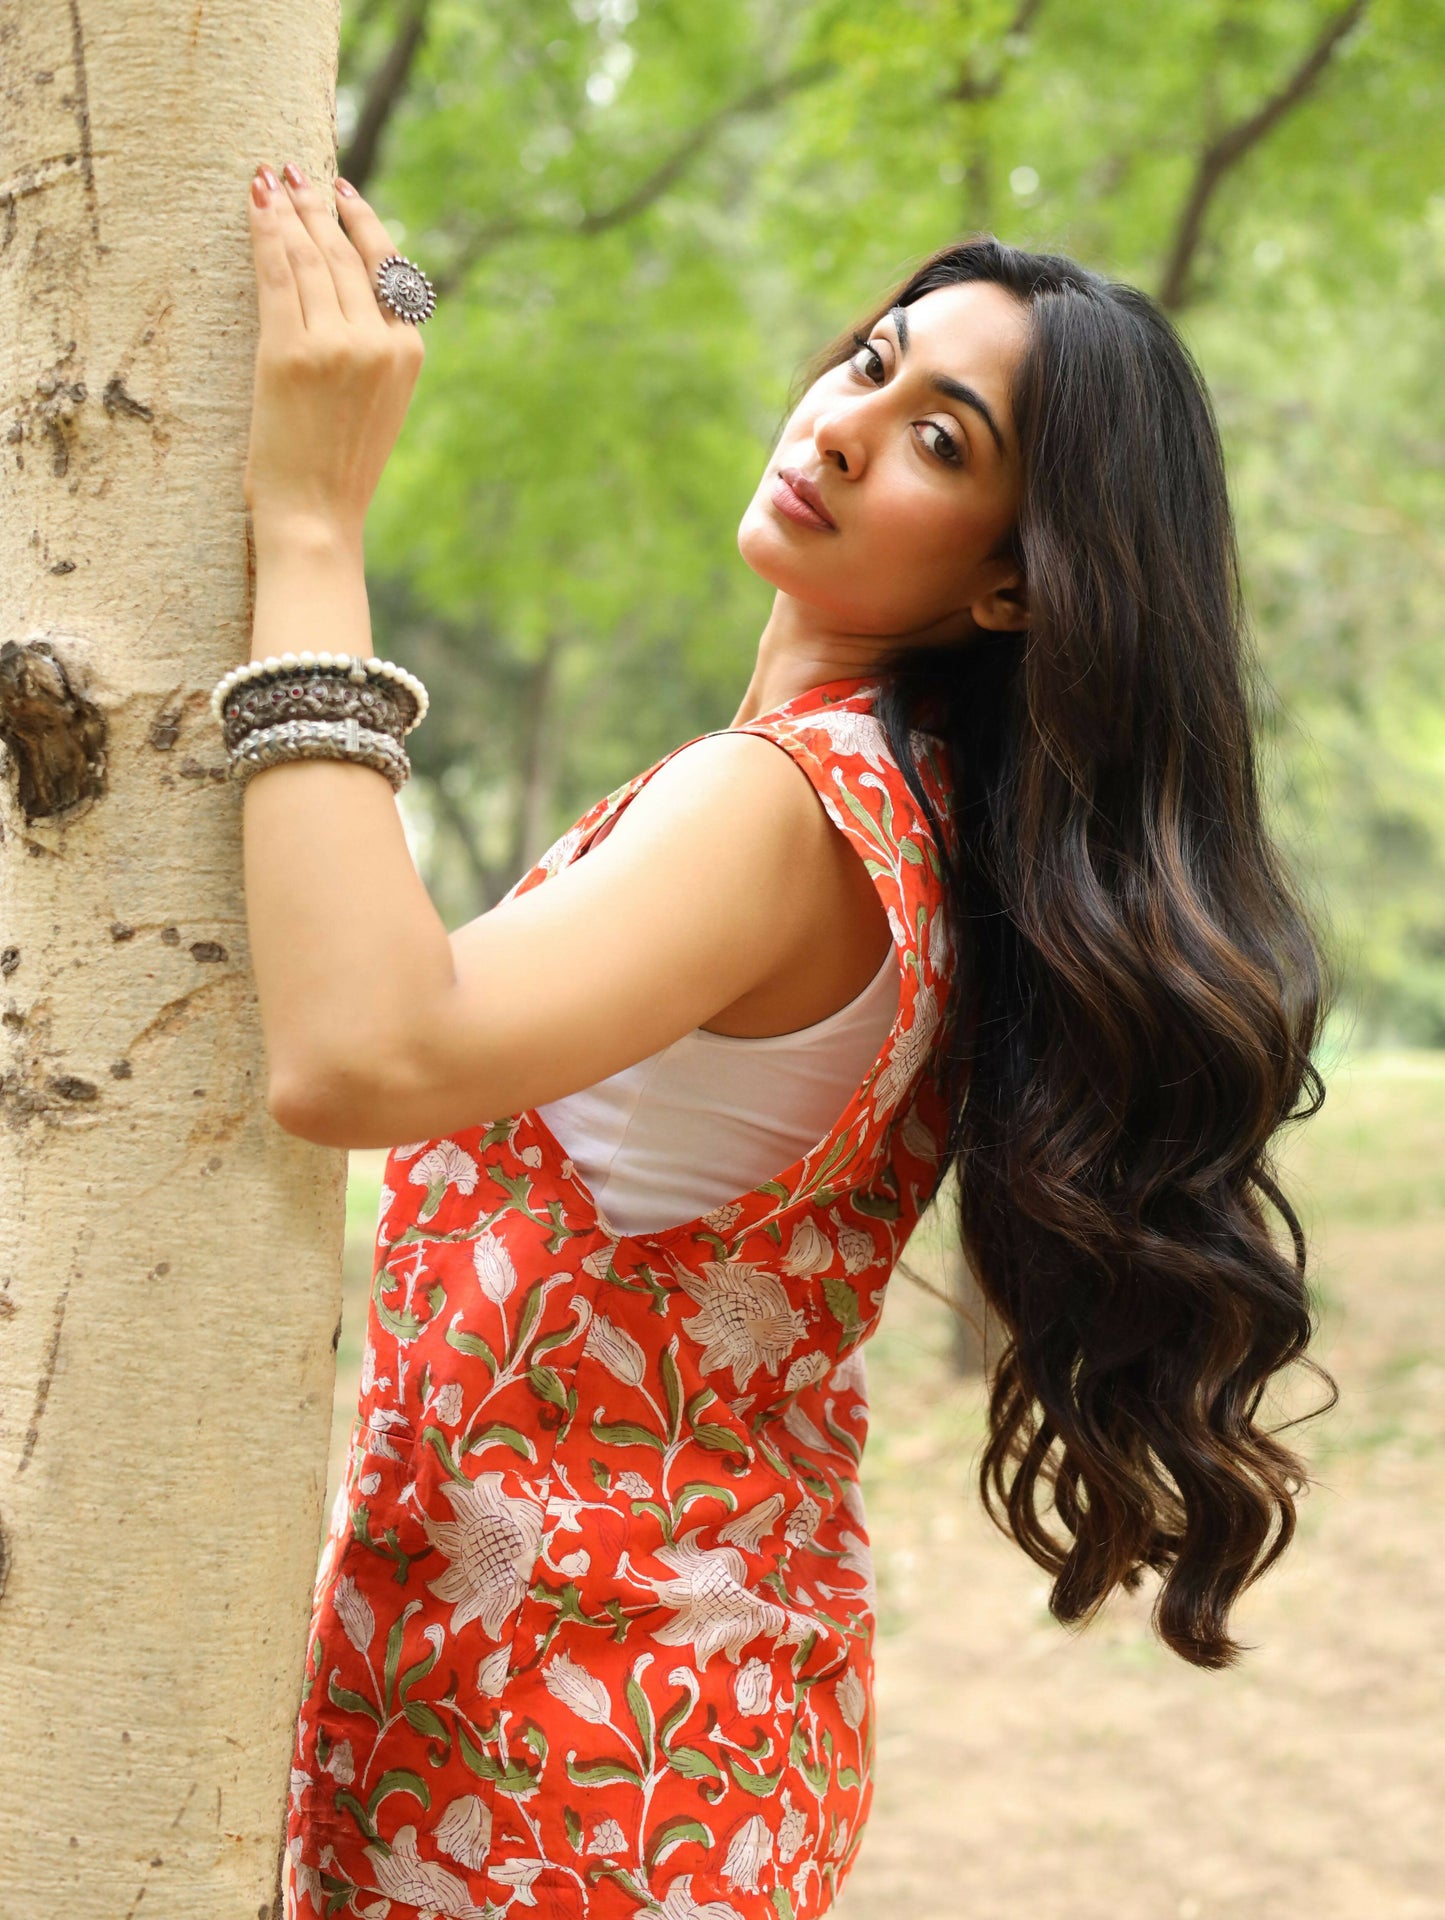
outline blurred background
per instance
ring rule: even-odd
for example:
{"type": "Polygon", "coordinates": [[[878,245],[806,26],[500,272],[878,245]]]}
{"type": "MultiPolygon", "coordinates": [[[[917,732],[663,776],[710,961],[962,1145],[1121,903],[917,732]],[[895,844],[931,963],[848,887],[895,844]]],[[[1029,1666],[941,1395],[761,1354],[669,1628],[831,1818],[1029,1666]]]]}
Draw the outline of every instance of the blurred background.
{"type": "MultiPolygon", "coordinates": [[[[1445,1315],[1437,1279],[1445,1244],[1445,340],[1445,19],[1436,0],[1175,0],[1169,8],[1074,0],[347,0],[338,103],[340,170],[367,193],[442,294],[412,412],[367,524],[376,648],[415,667],[433,692],[402,803],[413,850],[449,926],[485,911],[582,809],[683,740],[730,721],[770,599],[733,544],[799,364],[936,245],[972,230],[1069,253],[1158,297],[1205,369],[1224,432],[1261,671],[1258,716],[1274,818],[1324,928],[1340,990],[1325,1055],[1327,1105],[1280,1155],[1314,1240],[1319,1357],[1340,1379],[1341,1406],[1292,1430],[1315,1472],[1295,1545],[1235,1616],[1250,1653],[1225,1675],[1189,1670],[1149,1634],[1150,1587],[1073,1636],[1046,1614],[1044,1576],[982,1516],[972,1478],[985,1415],[978,1350],[935,1299],[899,1275],[870,1357],[875,1422],[865,1472],[880,1578],[878,1794],[839,1920],[1440,1920],[1445,1914],[1439,1783],[1445,1764],[1439,1533],[1445,1513],[1445,1315]]],[[[353,1155],[333,1487],[355,1401],[381,1155],[353,1155]]],[[[929,1220],[908,1253],[925,1280],[956,1286],[957,1254],[929,1220]]],[[[1279,1420],[1306,1415],[1322,1390],[1304,1373],[1277,1395],[1279,1420]]]]}

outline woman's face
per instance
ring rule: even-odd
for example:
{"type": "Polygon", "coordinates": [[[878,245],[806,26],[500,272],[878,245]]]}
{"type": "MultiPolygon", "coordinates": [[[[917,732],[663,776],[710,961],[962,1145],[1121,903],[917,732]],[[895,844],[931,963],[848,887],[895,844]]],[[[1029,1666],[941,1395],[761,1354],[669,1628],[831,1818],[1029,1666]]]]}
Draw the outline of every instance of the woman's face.
{"type": "Polygon", "coordinates": [[[883,318],[851,359],[819,378],[790,417],[739,528],[739,552],[754,571],[825,621],[849,632],[918,641],[962,637],[975,627],[1021,627],[1027,617],[1013,563],[986,559],[1015,523],[1019,496],[1018,452],[1009,400],[1013,375],[1026,347],[1029,323],[1026,305],[993,282],[970,282],[934,291],[883,318]]]}

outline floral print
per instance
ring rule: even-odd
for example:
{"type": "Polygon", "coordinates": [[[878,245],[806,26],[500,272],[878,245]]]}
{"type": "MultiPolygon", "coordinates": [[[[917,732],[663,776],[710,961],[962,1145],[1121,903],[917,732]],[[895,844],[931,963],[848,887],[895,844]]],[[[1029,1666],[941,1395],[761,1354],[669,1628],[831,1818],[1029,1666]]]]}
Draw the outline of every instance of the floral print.
{"type": "MultiPolygon", "coordinates": [[[[857,675],[809,691],[748,725],[794,757],[865,862],[887,910],[901,972],[899,1014],[877,1060],[828,1135],[776,1177],[685,1225],[634,1237],[614,1230],[538,1113],[525,1112],[390,1152],[378,1221],[360,1395],[348,1459],[318,1568],[291,1774],[284,1879],[287,1920],[508,1920],[802,1920],[827,1912],[856,1854],[871,1800],[873,1569],[857,1475],[868,1421],[861,1347],[879,1320],[886,1278],[937,1182],[944,1107],[932,1068],[947,989],[940,855],[871,707],[878,688],[857,675]]],[[[512,891],[543,884],[584,851],[657,768],[599,800],[512,891]]],[[[913,736],[918,772],[940,806],[946,798],[926,736],[913,736]]]]}

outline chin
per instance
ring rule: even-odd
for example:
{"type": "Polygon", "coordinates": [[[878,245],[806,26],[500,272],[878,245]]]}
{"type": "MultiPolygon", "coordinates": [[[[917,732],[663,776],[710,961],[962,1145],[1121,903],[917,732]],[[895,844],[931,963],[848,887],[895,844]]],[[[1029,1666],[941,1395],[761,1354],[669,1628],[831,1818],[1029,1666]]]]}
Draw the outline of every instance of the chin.
{"type": "Polygon", "coordinates": [[[756,496],[740,520],[737,535],[738,550],[746,565],[763,580],[775,588],[801,600],[812,601],[815,591],[810,591],[809,571],[799,550],[799,544],[790,538],[787,529],[779,524],[770,507],[756,496]]]}

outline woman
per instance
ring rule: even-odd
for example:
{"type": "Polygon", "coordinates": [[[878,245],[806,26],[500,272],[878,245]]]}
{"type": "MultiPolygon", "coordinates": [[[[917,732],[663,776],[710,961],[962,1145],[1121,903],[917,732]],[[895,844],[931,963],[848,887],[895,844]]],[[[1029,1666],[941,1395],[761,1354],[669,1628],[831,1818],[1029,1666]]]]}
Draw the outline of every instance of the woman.
{"type": "MultiPolygon", "coordinates": [[[[1261,825],[1242,677],[1243,631],[1219,442],[1197,370],[1154,306],[1070,262],[979,240],[941,251],[813,368],[740,526],[741,555],[777,592],[738,715],[595,803],[493,910],[448,936],[410,863],[392,794],[370,766],[300,756],[250,781],[244,806],[248,908],[276,1119],[303,1138],[388,1148],[359,1413],[318,1580],[292,1777],[287,1912],[689,1920],[806,1920],[827,1910],[855,1854],[870,1801],[872,1579],[857,1474],[866,1418],[860,1353],[909,1230],[952,1168],[966,1246],[1003,1331],[981,1480],[988,1509],[1054,1577],[1052,1612],[1074,1624],[1154,1570],[1158,1633],[1195,1665],[1231,1663],[1230,1606],[1291,1539],[1301,1464],[1254,1419],[1265,1387],[1311,1335],[1301,1234],[1269,1171],[1269,1137],[1310,1093],[1320,993],[1315,950],[1261,825]],[[1293,1235],[1292,1261],[1270,1239],[1266,1201],[1293,1235]]],[[[360,529],[420,365],[418,337],[372,290],[391,247],[373,211],[338,182],[339,231],[324,198],[291,169],[252,186],[261,329],[247,489],[256,547],[255,653],[291,661],[370,653],[360,529]]]]}

